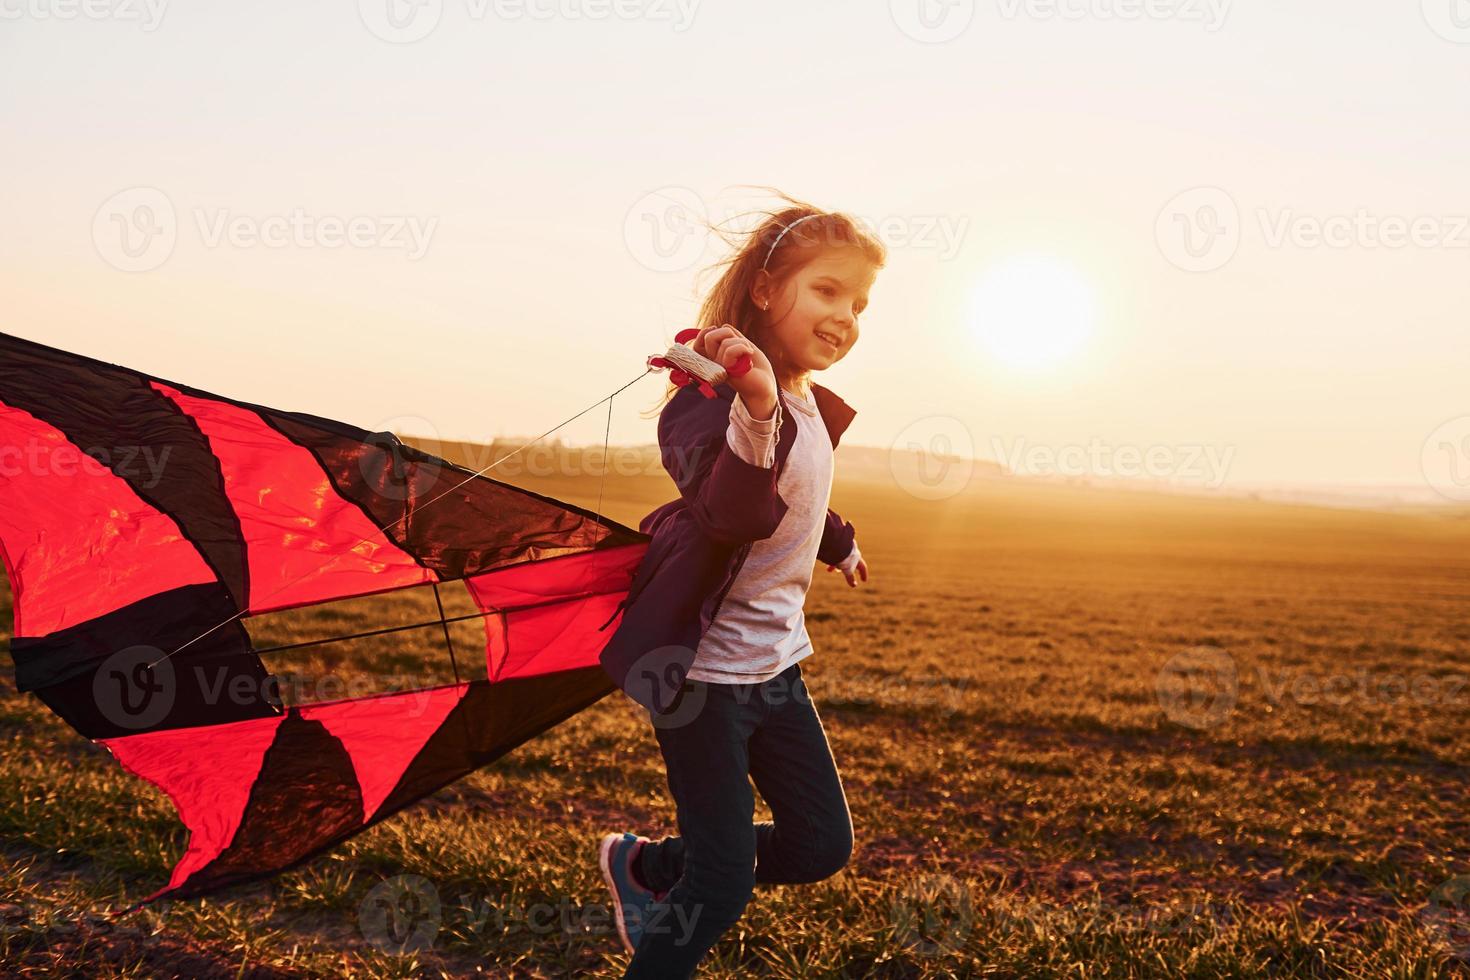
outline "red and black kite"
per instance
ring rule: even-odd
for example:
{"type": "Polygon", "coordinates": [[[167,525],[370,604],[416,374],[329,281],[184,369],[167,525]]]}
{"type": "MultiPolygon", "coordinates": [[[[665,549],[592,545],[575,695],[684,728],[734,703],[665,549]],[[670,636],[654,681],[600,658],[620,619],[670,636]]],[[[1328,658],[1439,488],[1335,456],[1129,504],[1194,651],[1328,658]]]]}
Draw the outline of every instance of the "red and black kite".
{"type": "Polygon", "coordinates": [[[167,792],[189,832],[188,846],[167,885],[145,899],[196,896],[293,867],[470,773],[618,689],[597,660],[650,538],[596,514],[477,474],[382,434],[323,418],[248,404],[0,333],[0,550],[14,597],[13,657],[17,690],[33,693],[81,734],[104,745],[124,768],[167,792]],[[486,678],[413,691],[284,707],[250,636],[251,616],[455,580],[465,583],[485,624],[486,678]]]}

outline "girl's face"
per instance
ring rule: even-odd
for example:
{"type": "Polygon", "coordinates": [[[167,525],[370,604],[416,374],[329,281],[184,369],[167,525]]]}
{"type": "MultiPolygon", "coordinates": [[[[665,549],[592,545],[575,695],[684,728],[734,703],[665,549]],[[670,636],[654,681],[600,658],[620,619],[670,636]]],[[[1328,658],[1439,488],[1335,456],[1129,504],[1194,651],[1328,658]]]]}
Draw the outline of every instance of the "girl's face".
{"type": "Polygon", "coordinates": [[[752,294],[759,307],[769,301],[769,310],[765,312],[767,335],[780,354],[779,363],[773,363],[780,381],[807,371],[820,371],[843,359],[859,336],[858,317],[868,304],[868,294],[878,271],[856,247],[829,248],[794,274],[779,289],[771,290],[769,278],[759,278],[752,294]]]}

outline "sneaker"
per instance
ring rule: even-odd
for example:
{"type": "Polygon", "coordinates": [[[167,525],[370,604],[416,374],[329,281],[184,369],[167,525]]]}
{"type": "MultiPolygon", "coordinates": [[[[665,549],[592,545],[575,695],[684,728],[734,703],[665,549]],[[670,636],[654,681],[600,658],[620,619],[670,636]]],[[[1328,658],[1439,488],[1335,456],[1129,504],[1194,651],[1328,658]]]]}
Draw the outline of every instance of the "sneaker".
{"type": "Polygon", "coordinates": [[[644,844],[651,842],[649,838],[626,833],[609,833],[602,839],[599,850],[599,866],[612,895],[618,933],[627,952],[633,953],[641,937],[648,903],[664,900],[670,890],[655,893],[639,884],[632,875],[631,864],[644,844]]]}

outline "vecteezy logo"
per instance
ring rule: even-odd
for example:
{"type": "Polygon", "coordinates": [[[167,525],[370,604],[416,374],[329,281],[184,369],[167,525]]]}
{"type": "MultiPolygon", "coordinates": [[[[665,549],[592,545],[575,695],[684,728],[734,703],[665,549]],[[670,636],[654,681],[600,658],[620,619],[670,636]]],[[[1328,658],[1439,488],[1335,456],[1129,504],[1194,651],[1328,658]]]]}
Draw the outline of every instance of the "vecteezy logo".
{"type": "Polygon", "coordinates": [[[135,730],[148,728],[162,721],[173,707],[176,694],[175,676],[171,659],[166,658],[163,651],[153,646],[139,645],[127,648],[111,655],[99,666],[93,678],[93,697],[100,714],[120,728],[135,730]]]}
{"type": "Polygon", "coordinates": [[[682,663],[694,661],[695,652],[676,643],[656,648],[641,656],[633,663],[627,675],[627,687],[641,695],[653,706],[647,709],[654,729],[676,729],[688,724],[698,716],[705,706],[708,695],[708,685],[687,679],[688,670],[682,663]]]}
{"type": "Polygon", "coordinates": [[[1470,876],[1458,876],[1447,880],[1435,888],[1428,898],[1428,902],[1419,914],[1422,921],[1441,936],[1457,960],[1470,960],[1470,876]]]}
{"type": "Polygon", "coordinates": [[[1434,32],[1446,40],[1460,44],[1470,44],[1470,0],[1421,0],[1422,12],[1425,20],[1434,32]]]}
{"type": "Polygon", "coordinates": [[[1200,187],[1179,194],[1166,204],[1156,219],[1156,242],[1161,252],[1170,263],[1183,270],[1193,272],[1206,272],[1220,269],[1234,257],[1239,246],[1242,232],[1239,210],[1231,195],[1217,187],[1200,187]]]}
{"type": "Polygon", "coordinates": [[[432,946],[442,927],[443,919],[439,894],[433,883],[421,875],[399,875],[382,881],[370,889],[360,904],[358,914],[359,926],[364,939],[381,951],[397,954],[421,951],[432,946]]]}
{"type": "Polygon", "coordinates": [[[1176,654],[1165,663],[1156,676],[1156,693],[1158,701],[1168,718],[1177,724],[1199,729],[1215,726],[1224,720],[1235,707],[1239,689],[1238,671],[1233,657],[1223,649],[1211,646],[1197,646],[1176,654]]]}
{"type": "Polygon", "coordinates": [[[937,415],[920,419],[905,427],[892,442],[889,452],[890,471],[899,487],[916,498],[930,501],[948,498],[962,491],[969,485],[974,469],[974,445],[968,428],[957,418],[937,415]]]}
{"type": "Polygon", "coordinates": [[[103,260],[121,271],[136,272],[152,270],[163,264],[171,256],[177,241],[177,220],[171,200],[157,188],[139,186],[121,191],[106,200],[94,215],[92,230],[94,246],[103,260]]]}
{"type": "Polygon", "coordinates": [[[1440,494],[1454,501],[1470,501],[1470,415],[1450,419],[1431,432],[1421,451],[1421,469],[1427,483],[1440,494]]]}
{"type": "Polygon", "coordinates": [[[942,43],[955,39],[967,29],[974,18],[976,7],[974,0],[890,0],[890,13],[895,23],[904,34],[922,43],[942,43]]]}
{"type": "Polygon", "coordinates": [[[963,883],[948,875],[925,875],[906,885],[893,902],[892,911],[895,938],[901,945],[925,956],[949,955],[961,948],[970,934],[973,924],[973,907],[970,891],[963,883]]]}
{"type": "Polygon", "coordinates": [[[442,15],[443,0],[358,0],[359,13],[362,21],[369,31],[377,37],[390,43],[403,44],[415,42],[424,38],[438,26],[442,15]]]}
{"type": "MultiPolygon", "coordinates": [[[[420,469],[417,462],[419,452],[442,457],[442,447],[437,429],[430,420],[417,416],[397,416],[379,421],[376,429],[362,440],[369,448],[358,456],[357,463],[359,474],[376,495],[390,500],[403,501],[415,495],[429,497],[453,485],[445,481],[443,488],[428,485],[423,477],[433,469],[420,469]],[[398,431],[415,437],[414,445],[410,445],[399,438],[398,431]]],[[[447,470],[441,470],[442,480],[458,483],[462,478],[447,470]]]]}
{"type": "Polygon", "coordinates": [[[640,198],[627,212],[624,222],[624,238],[630,253],[644,267],[656,272],[676,272],[688,269],[701,259],[707,243],[708,213],[703,201],[697,193],[685,187],[671,186],[654,190],[640,198]]]}

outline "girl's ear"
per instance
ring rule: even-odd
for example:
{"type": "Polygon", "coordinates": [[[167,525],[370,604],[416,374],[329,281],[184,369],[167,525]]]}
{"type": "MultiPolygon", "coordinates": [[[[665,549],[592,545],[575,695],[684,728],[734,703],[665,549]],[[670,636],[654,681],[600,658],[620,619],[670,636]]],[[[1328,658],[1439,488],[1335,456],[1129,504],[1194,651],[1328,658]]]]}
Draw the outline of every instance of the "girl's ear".
{"type": "Polygon", "coordinates": [[[772,292],[773,281],[771,276],[765,269],[757,271],[752,281],[750,289],[751,299],[758,308],[768,309],[773,297],[772,292]]]}

